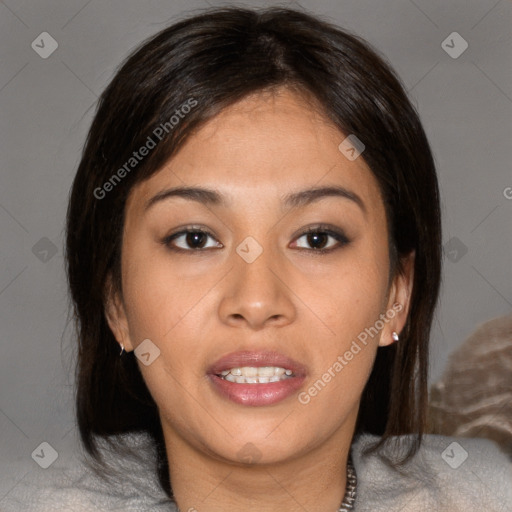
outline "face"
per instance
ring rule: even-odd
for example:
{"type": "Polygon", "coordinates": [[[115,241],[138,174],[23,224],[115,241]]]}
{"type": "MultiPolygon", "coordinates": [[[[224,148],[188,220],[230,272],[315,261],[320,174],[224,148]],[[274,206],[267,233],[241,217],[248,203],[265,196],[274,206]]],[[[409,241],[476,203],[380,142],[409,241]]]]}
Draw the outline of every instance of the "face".
{"type": "Polygon", "coordinates": [[[346,137],[299,96],[282,88],[276,93],[258,93],[225,110],[196,132],[164,168],[133,189],[127,201],[122,253],[123,296],[113,295],[106,312],[113,332],[126,349],[146,354],[138,360],[144,379],[159,408],[166,444],[177,449],[184,446],[205,456],[234,463],[248,456],[273,464],[307,454],[352,435],[362,391],[369,376],[378,346],[392,343],[392,331],[399,332],[405,323],[411,279],[410,264],[404,274],[390,277],[388,236],[384,206],[378,184],[361,156],[351,161],[337,148],[346,137]],[[206,189],[211,192],[176,192],[181,187],[206,189]]]}

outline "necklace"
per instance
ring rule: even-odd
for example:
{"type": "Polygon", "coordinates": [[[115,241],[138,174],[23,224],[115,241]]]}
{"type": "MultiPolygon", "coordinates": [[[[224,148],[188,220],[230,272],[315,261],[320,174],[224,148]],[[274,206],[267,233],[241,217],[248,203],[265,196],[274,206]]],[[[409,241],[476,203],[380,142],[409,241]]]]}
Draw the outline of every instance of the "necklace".
{"type": "Polygon", "coordinates": [[[355,469],[353,465],[352,458],[351,454],[349,454],[347,465],[347,479],[345,495],[342,502],[338,512],[348,512],[353,510],[356,498],[357,484],[357,477],[355,469]]]}
{"type": "MultiPolygon", "coordinates": [[[[355,469],[353,465],[352,458],[351,454],[349,454],[347,465],[347,478],[345,494],[338,512],[351,512],[354,508],[354,504],[356,499],[357,483],[357,477],[355,469]]],[[[177,511],[180,512],[180,511],[177,507],[177,511]]]]}

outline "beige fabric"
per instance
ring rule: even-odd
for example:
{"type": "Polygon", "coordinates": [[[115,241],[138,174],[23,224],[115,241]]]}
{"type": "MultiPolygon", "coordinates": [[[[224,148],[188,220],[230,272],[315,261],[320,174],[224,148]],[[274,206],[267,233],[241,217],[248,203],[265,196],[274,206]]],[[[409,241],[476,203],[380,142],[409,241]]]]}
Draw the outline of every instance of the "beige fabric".
{"type": "MultiPolygon", "coordinates": [[[[489,441],[480,439],[457,439],[432,435],[426,436],[420,450],[412,460],[401,468],[394,468],[387,463],[387,459],[393,460],[407,449],[409,438],[405,436],[396,437],[396,449],[391,445],[379,455],[363,456],[362,451],[379,438],[364,434],[353,443],[353,458],[358,480],[357,496],[355,512],[468,512],[472,511],[499,512],[512,512],[512,465],[496,445],[489,441]]],[[[155,454],[151,444],[145,436],[135,435],[127,438],[137,456],[119,457],[110,452],[105,454],[110,466],[118,471],[118,477],[107,481],[79,462],[59,466],[57,462],[49,469],[42,471],[38,468],[25,477],[0,503],[0,512],[176,512],[176,508],[166,498],[156,481],[154,467],[155,454]]],[[[259,512],[256,504],[252,511],[259,512]]]]}
{"type": "Polygon", "coordinates": [[[483,437],[496,441],[512,459],[512,314],[489,321],[479,327],[452,355],[442,378],[431,389],[429,420],[429,431],[436,434],[467,437],[483,437]]]}

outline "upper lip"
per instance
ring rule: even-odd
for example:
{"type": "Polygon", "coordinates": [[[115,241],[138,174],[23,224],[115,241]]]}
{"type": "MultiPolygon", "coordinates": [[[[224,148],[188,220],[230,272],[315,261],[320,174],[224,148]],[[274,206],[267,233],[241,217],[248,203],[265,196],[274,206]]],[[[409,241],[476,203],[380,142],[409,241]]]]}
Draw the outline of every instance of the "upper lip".
{"type": "Polygon", "coordinates": [[[268,366],[280,367],[291,370],[296,377],[305,376],[307,372],[305,366],[290,358],[284,355],[274,351],[240,351],[230,353],[222,357],[209,367],[208,374],[219,374],[223,371],[235,368],[248,367],[270,367],[268,366]]]}

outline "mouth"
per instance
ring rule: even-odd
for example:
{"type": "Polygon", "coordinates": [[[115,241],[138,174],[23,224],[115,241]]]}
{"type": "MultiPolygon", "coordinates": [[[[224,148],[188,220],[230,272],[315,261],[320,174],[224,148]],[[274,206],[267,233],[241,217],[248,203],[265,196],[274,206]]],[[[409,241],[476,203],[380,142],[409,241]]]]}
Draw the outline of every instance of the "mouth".
{"type": "Polygon", "coordinates": [[[213,386],[214,391],[223,398],[241,405],[252,406],[263,406],[275,404],[289,397],[301,388],[307,373],[306,367],[288,357],[276,352],[252,352],[246,351],[233,353],[223,357],[214,364],[208,371],[208,375],[213,386]]]}

